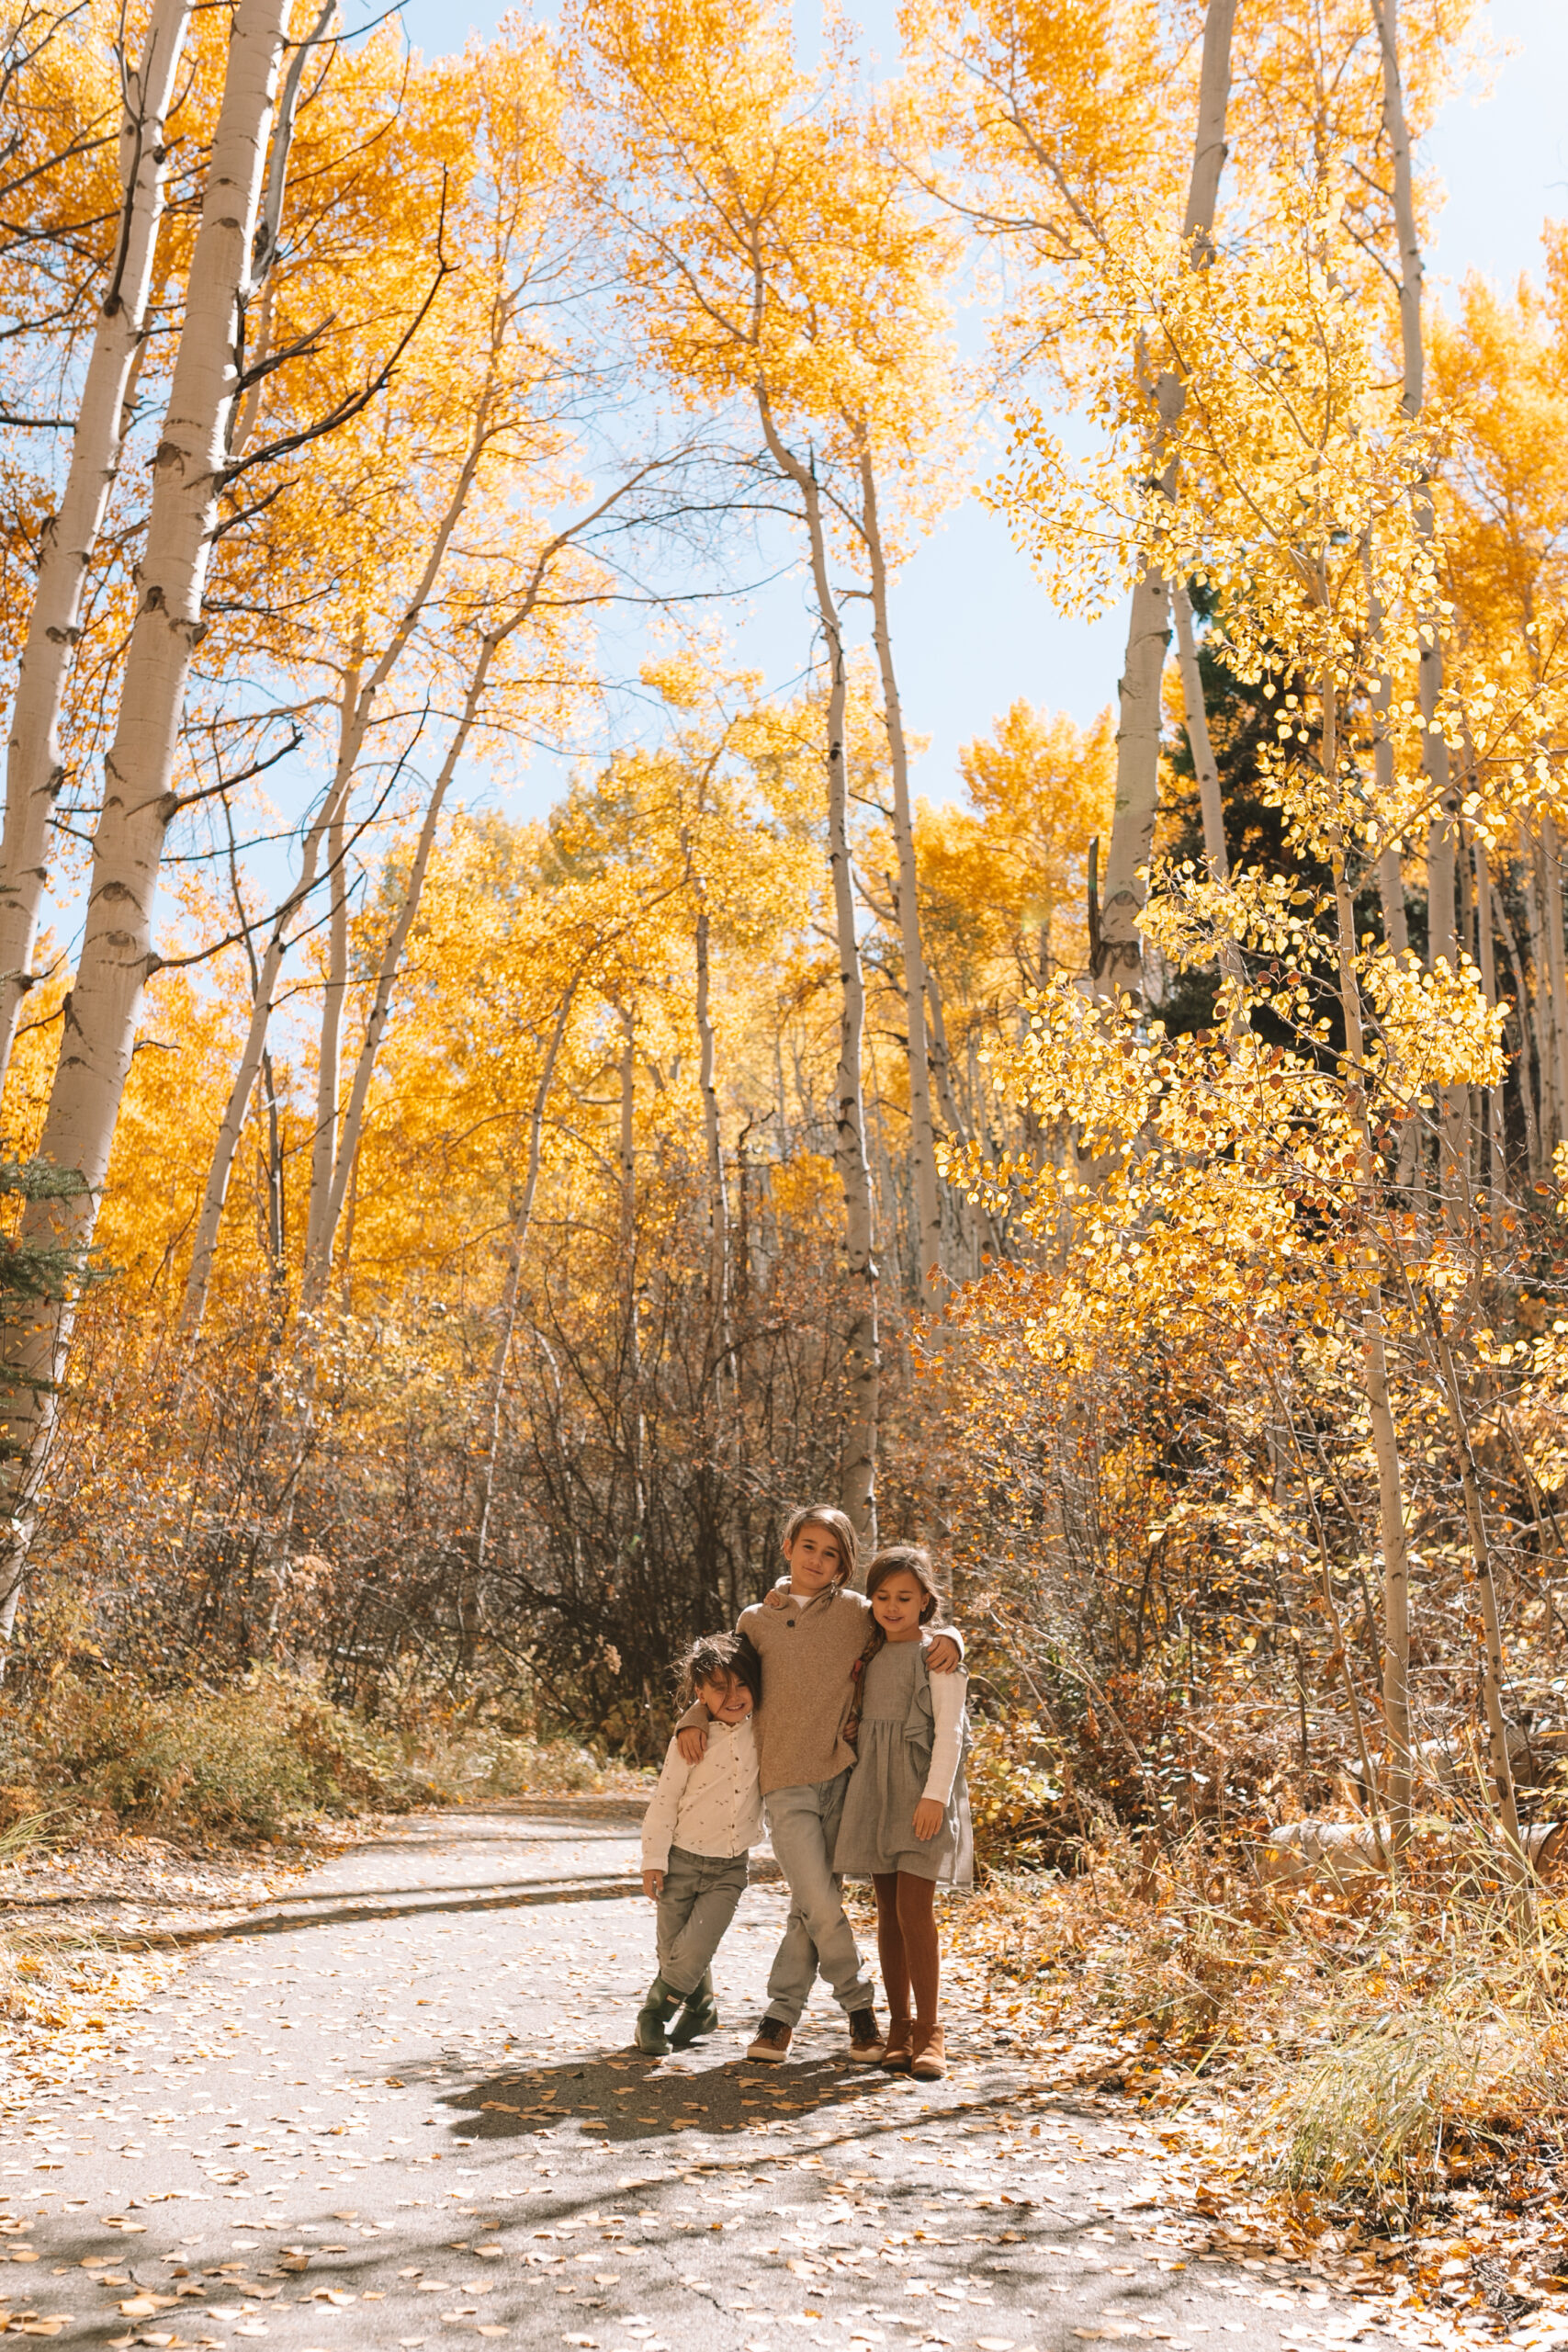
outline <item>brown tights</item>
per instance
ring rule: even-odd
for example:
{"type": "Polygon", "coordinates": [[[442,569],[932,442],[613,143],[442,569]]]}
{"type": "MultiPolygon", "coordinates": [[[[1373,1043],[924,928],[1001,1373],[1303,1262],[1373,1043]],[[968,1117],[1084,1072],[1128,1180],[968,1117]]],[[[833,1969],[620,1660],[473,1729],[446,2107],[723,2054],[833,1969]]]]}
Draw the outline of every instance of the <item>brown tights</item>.
{"type": "Polygon", "coordinates": [[[874,1875],[879,1961],[890,2018],[908,2019],[912,2015],[921,2025],[933,2026],[937,2020],[940,1972],[939,1944],[934,1917],[935,1883],[919,1875],[901,1872],[874,1875]]]}

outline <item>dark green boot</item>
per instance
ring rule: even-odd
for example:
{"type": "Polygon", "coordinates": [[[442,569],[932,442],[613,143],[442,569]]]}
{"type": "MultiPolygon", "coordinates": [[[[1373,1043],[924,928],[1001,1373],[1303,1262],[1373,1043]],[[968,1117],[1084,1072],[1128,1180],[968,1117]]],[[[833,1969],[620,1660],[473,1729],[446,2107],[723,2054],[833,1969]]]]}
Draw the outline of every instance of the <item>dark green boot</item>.
{"type": "Polygon", "coordinates": [[[644,2055],[661,2056],[668,2054],[671,2046],[665,2030],[671,2018],[682,2003],[682,1996],[666,1984],[661,1975],[656,1975],[648,1991],[643,2007],[637,2016],[635,2037],[636,2046],[644,2055]]]}
{"type": "Polygon", "coordinates": [[[694,2038],[715,2031],[720,2020],[715,1998],[711,1972],[705,1972],[699,1984],[685,1999],[680,2016],[671,2030],[669,2038],[671,2047],[678,2049],[685,2048],[694,2038]]]}

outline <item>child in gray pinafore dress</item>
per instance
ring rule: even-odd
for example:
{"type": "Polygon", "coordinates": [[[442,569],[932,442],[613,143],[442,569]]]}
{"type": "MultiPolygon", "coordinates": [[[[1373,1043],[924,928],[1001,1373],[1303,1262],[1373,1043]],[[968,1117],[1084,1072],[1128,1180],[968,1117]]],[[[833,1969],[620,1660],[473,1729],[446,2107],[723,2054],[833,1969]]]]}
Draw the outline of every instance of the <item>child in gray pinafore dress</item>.
{"type": "Polygon", "coordinates": [[[883,2066],[930,2079],[945,2073],[944,2037],[937,2019],[940,1961],[933,1906],[936,1885],[968,1887],[973,1882],[972,1826],[963,1768],[966,1675],[931,1676],[924,1664],[921,1632],[940,1605],[938,1590],[924,1551],[901,1545],[878,1555],[868,1572],[866,1589],[880,1642],[864,1667],[856,1766],[851,1775],[833,1861],[836,1873],[872,1880],[877,1901],[879,1953],[890,2018],[883,2066]]]}

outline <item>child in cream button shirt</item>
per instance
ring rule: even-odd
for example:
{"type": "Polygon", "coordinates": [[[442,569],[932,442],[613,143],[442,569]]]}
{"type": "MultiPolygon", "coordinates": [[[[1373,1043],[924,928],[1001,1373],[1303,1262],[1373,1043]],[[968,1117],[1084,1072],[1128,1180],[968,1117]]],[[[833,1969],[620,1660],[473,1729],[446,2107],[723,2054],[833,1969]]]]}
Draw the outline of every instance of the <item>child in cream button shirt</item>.
{"type": "Polygon", "coordinates": [[[656,1936],[660,1966],[637,2020],[636,2043],[645,2054],[660,2055],[717,2028],[718,2020],[710,1964],[747,1883],[749,1849],[764,1836],[752,1712],[761,1684],[757,1655],[743,1636],[718,1634],[697,1642],[682,1662],[682,1695],[704,1702],[710,1717],[709,1738],[700,1760],[688,1765],[672,1737],[641,1830],[643,1893],[658,1902],[656,1936]]]}

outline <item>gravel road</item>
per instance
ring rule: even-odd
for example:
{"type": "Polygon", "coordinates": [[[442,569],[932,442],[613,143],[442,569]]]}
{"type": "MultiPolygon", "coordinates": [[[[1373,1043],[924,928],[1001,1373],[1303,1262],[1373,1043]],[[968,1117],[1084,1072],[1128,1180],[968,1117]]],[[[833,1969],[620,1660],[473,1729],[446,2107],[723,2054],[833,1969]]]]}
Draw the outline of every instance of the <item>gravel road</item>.
{"type": "Polygon", "coordinates": [[[776,1884],[753,1884],[716,1964],[723,2026],[705,2044],[658,2064],[633,2052],[630,2029],[653,1963],[651,1909],[637,1892],[637,1813],[612,1800],[581,1799],[403,1820],[339,1855],[282,1898],[193,1936],[191,1964],[130,2020],[100,2068],[6,2131],[0,2154],[0,2304],[10,2331],[169,2352],[268,2338],[267,2352],[419,2352],[468,2334],[512,2346],[618,2352],[790,2352],[798,2345],[1057,2348],[1125,2336],[1218,2352],[1347,2344],[1371,2318],[1300,2265],[1199,2254],[1207,2233],[1172,2202],[1156,2143],[1127,2102],[1049,2088],[975,2018],[950,2015],[953,2074],[932,2086],[849,2067],[840,2018],[820,1986],[784,2067],[744,2063],[784,1903],[776,1884]]]}

